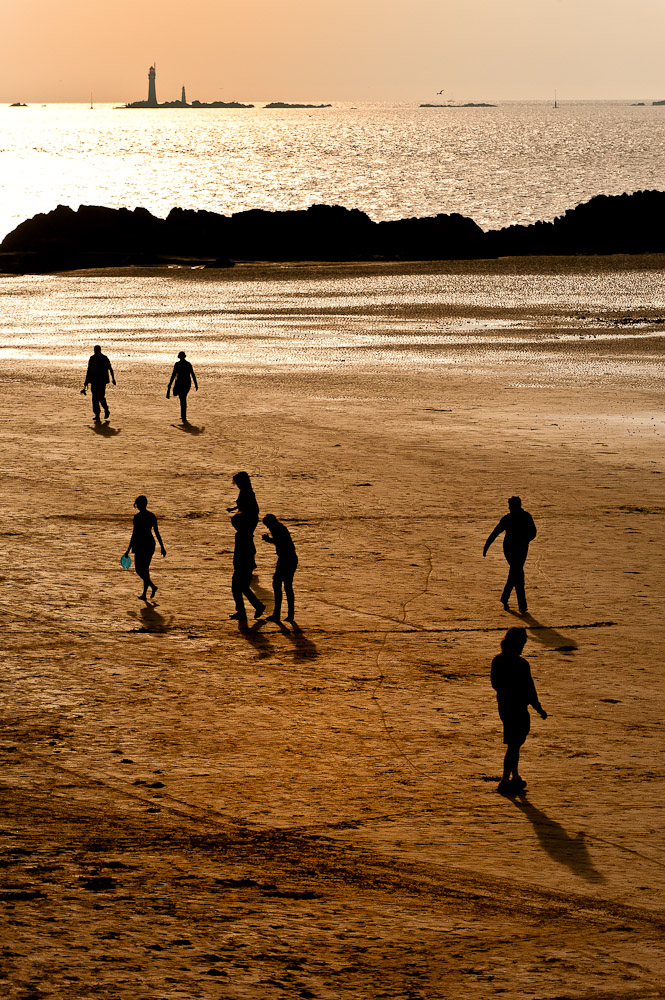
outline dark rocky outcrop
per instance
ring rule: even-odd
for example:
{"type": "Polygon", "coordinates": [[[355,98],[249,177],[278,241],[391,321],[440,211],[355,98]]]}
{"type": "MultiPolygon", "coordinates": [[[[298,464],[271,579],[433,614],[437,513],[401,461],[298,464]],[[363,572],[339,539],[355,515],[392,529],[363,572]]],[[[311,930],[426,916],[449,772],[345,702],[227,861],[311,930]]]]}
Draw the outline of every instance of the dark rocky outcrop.
{"type": "Polygon", "coordinates": [[[557,255],[665,252],[665,191],[641,191],[636,193],[613,196],[600,195],[568,211],[551,222],[540,222],[526,226],[513,226],[487,233],[484,238],[488,256],[557,255]]]}
{"type": "Polygon", "coordinates": [[[365,213],[336,206],[315,205],[303,211],[277,212],[250,210],[229,217],[206,211],[175,209],[163,220],[140,208],[134,210],[84,206],[75,211],[63,206],[24,222],[6,237],[0,248],[0,271],[18,272],[198,261],[209,266],[230,266],[230,260],[267,261],[310,260],[333,261],[478,259],[508,256],[665,252],[665,192],[647,191],[617,196],[598,196],[551,221],[485,232],[472,220],[457,214],[374,223],[365,213]]]}

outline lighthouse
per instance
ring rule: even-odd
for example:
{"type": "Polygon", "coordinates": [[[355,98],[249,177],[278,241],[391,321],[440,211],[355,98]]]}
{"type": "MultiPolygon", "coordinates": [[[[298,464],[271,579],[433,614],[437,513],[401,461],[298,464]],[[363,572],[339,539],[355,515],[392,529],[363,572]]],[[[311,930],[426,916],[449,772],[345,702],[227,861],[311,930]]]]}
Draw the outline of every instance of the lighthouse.
{"type": "Polygon", "coordinates": [[[154,64],[149,69],[148,79],[149,83],[147,105],[150,107],[157,107],[155,80],[156,73],[154,64]]]}

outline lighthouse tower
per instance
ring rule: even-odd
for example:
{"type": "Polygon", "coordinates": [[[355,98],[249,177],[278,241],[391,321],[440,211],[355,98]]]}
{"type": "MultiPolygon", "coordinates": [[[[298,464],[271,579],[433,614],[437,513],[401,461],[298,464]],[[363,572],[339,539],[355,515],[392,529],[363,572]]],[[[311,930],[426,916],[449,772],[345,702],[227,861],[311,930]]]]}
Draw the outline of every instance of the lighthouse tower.
{"type": "Polygon", "coordinates": [[[149,83],[147,105],[151,107],[157,107],[155,81],[156,73],[154,65],[150,67],[148,77],[149,83]]]}

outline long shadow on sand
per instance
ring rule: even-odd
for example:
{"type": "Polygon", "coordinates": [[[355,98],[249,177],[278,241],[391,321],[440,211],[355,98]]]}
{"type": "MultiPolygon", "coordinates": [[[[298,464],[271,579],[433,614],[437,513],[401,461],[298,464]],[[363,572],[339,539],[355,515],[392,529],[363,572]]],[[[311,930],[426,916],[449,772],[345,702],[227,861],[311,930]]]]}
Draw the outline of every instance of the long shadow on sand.
{"type": "Polygon", "coordinates": [[[121,428],[113,428],[107,423],[95,423],[90,428],[96,435],[106,438],[111,438],[121,434],[121,428]]]}
{"type": "Polygon", "coordinates": [[[261,628],[264,622],[259,620],[250,625],[245,621],[238,621],[238,630],[241,636],[251,645],[255,648],[259,658],[265,658],[275,653],[275,648],[266,636],[261,632],[261,628]]]}
{"type": "Polygon", "coordinates": [[[536,807],[523,795],[510,800],[524,813],[532,825],[542,848],[555,861],[568,867],[577,875],[589,882],[605,882],[605,877],[594,867],[585,842],[585,835],[581,830],[573,837],[557,822],[548,817],[544,812],[536,807]]]}
{"type": "Polygon", "coordinates": [[[139,631],[160,634],[166,633],[169,629],[173,621],[173,616],[166,617],[158,612],[155,605],[147,601],[140,609],[138,613],[134,612],[130,612],[131,617],[138,620],[141,624],[139,631]]]}
{"type": "Polygon", "coordinates": [[[298,660],[305,659],[315,658],[319,655],[316,644],[307,638],[295,621],[291,623],[291,629],[287,629],[280,623],[281,630],[294,645],[294,659],[298,660]]]}
{"type": "Polygon", "coordinates": [[[194,435],[198,435],[203,433],[205,429],[204,425],[200,426],[194,425],[188,422],[178,424],[173,424],[172,426],[184,432],[194,435]]]}
{"type": "Polygon", "coordinates": [[[552,627],[544,625],[535,619],[530,613],[520,614],[510,609],[508,613],[520,619],[524,626],[529,632],[532,638],[544,645],[562,652],[575,652],[578,648],[577,643],[572,639],[565,636],[552,627]]]}

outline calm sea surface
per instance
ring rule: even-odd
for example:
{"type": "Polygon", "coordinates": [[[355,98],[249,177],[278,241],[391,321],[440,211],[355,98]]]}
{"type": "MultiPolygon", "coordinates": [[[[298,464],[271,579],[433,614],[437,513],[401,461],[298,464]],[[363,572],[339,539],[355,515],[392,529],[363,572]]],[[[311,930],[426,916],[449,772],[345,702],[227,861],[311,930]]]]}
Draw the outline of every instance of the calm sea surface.
{"type": "Polygon", "coordinates": [[[111,106],[53,105],[0,109],[0,239],[24,219],[64,204],[75,208],[82,204],[147,208],[162,217],[174,206],[231,214],[248,208],[297,209],[319,202],[363,210],[376,220],[459,211],[487,228],[551,218],[593,195],[665,187],[665,108],[619,104],[564,104],[557,109],[545,104],[511,103],[492,108],[422,108],[412,105],[345,104],[319,110],[269,110],[259,106],[250,110],[122,110],[111,106]]]}

